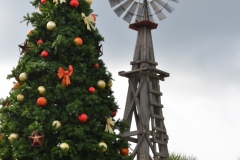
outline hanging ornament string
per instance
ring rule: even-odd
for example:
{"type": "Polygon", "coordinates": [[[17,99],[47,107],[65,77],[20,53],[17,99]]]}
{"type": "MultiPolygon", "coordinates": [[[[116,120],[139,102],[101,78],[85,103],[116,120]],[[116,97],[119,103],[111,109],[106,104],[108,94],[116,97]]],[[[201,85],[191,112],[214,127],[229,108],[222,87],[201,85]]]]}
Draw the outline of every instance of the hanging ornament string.
{"type": "Polygon", "coordinates": [[[62,79],[62,83],[61,84],[65,86],[69,86],[67,85],[71,84],[69,76],[71,76],[73,72],[73,68],[72,65],[69,65],[68,70],[64,71],[65,70],[61,67],[59,67],[58,72],[58,74],[57,74],[60,80],[61,79],[62,79]]]}
{"type": "MultiPolygon", "coordinates": [[[[59,0],[53,0],[53,3],[59,4],[58,3],[59,0]]],[[[61,5],[64,1],[66,4],[66,0],[60,0],[61,5]]]]}
{"type": "Polygon", "coordinates": [[[94,31],[95,30],[97,29],[92,25],[96,22],[94,22],[94,18],[90,13],[87,18],[84,13],[82,13],[82,17],[84,21],[84,23],[87,25],[87,29],[91,31],[91,27],[94,31]]]}
{"type": "Polygon", "coordinates": [[[115,122],[111,119],[113,118],[107,118],[106,122],[107,122],[106,126],[105,131],[113,134],[114,133],[112,128],[115,124],[115,122]]]}

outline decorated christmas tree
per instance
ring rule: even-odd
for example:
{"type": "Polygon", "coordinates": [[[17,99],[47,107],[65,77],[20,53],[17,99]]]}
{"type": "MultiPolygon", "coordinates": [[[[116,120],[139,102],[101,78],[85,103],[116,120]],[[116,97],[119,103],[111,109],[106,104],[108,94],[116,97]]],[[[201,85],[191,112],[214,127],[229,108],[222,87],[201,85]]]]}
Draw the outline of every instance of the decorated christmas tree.
{"type": "Polygon", "coordinates": [[[8,95],[5,99],[1,99],[0,118],[0,159],[3,160],[99,160],[127,160],[132,158],[128,155],[128,146],[127,142],[119,137],[117,133],[125,131],[127,127],[123,121],[114,119],[118,108],[111,89],[112,83],[112,75],[107,70],[104,63],[99,57],[103,54],[101,43],[104,39],[99,33],[95,26],[96,16],[91,8],[92,0],[35,0],[30,3],[37,9],[34,13],[25,15],[23,21],[32,25],[33,29],[27,34],[23,44],[19,45],[21,49],[21,55],[17,65],[7,77],[9,79],[14,78],[16,82],[8,95]]]}

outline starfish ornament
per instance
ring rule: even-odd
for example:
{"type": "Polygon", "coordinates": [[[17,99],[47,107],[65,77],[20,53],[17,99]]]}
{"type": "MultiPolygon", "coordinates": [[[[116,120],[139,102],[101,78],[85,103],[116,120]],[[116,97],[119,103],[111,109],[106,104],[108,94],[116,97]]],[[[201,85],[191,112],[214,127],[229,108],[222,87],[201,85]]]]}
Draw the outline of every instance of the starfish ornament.
{"type": "Polygon", "coordinates": [[[22,49],[20,52],[20,56],[21,55],[26,52],[30,50],[32,47],[31,48],[29,44],[26,40],[23,44],[18,45],[19,49],[19,50],[22,49]]]}
{"type": "Polygon", "coordinates": [[[97,43],[96,45],[96,49],[98,52],[101,57],[103,54],[103,49],[102,44],[98,43],[100,44],[97,43]]]}
{"type": "Polygon", "coordinates": [[[33,131],[31,136],[28,136],[29,139],[32,147],[35,147],[42,146],[43,141],[44,139],[44,135],[40,135],[37,130],[35,131],[33,131]]]}

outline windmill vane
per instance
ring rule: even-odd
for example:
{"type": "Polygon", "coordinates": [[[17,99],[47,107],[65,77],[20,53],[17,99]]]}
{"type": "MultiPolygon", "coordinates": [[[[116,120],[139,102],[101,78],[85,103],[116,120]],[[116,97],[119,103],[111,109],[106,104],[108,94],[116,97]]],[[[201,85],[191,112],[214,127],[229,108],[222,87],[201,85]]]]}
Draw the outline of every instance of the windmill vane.
{"type": "Polygon", "coordinates": [[[168,4],[169,2],[170,1],[177,3],[178,3],[178,0],[108,0],[112,8],[115,8],[114,11],[117,15],[119,17],[123,15],[124,13],[123,19],[129,23],[133,22],[131,21],[138,22],[144,20],[149,20],[153,22],[155,22],[154,21],[153,17],[156,16],[160,21],[166,18],[165,14],[161,11],[164,10],[165,10],[170,13],[175,9],[168,4]],[[143,15],[147,14],[146,17],[143,15]]]}

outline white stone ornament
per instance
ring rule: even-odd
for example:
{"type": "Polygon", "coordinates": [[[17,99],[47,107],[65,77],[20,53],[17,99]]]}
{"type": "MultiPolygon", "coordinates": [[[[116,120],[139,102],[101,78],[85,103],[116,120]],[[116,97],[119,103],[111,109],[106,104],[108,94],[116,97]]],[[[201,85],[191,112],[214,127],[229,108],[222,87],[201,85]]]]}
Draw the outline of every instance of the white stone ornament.
{"type": "MultiPolygon", "coordinates": [[[[53,0],[53,3],[59,4],[58,3],[59,0],[53,0]]],[[[66,4],[66,0],[60,0],[61,5],[64,1],[66,4]]]]}
{"type": "Polygon", "coordinates": [[[47,24],[47,28],[48,30],[52,30],[56,27],[56,23],[52,21],[49,21],[47,24]]]}

